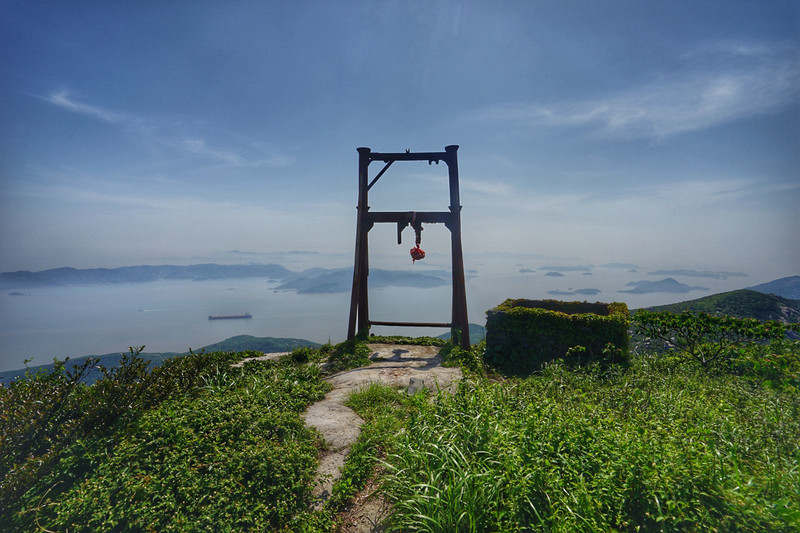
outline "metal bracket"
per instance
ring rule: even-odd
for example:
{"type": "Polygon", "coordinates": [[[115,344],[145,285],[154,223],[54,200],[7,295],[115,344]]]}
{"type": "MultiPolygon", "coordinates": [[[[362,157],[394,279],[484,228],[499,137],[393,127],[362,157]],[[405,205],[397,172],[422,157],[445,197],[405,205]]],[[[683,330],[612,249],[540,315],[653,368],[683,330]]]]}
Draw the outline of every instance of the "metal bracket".
{"type": "Polygon", "coordinates": [[[387,170],[393,164],[394,160],[389,160],[384,167],[369,184],[367,187],[367,191],[372,188],[372,187],[387,170]]]}

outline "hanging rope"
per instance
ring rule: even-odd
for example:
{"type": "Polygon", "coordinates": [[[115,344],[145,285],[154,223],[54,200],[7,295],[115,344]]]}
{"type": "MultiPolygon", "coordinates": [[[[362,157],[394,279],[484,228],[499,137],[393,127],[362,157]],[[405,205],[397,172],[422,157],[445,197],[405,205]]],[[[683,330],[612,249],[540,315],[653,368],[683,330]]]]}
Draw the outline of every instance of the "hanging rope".
{"type": "Polygon", "coordinates": [[[415,247],[410,249],[410,254],[412,258],[412,264],[416,262],[416,260],[422,260],[425,256],[425,252],[419,246],[421,242],[421,233],[422,229],[421,224],[417,226],[415,223],[416,217],[416,212],[413,212],[412,216],[412,220],[411,224],[415,231],[416,236],[415,243],[415,247]]]}

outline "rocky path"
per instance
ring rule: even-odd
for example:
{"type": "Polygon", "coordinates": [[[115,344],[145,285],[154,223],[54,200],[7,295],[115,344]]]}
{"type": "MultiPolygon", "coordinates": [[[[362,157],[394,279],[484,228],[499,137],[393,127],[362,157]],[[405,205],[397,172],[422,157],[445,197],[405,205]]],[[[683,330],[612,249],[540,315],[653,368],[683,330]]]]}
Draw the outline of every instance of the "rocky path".
{"type": "MultiPolygon", "coordinates": [[[[333,483],[337,479],[351,445],[358,437],[363,420],[344,404],[350,393],[358,390],[372,383],[381,383],[398,388],[414,388],[423,386],[435,392],[437,388],[446,389],[462,378],[460,368],[442,368],[439,347],[384,344],[370,344],[372,365],[332,375],[326,380],[334,387],[323,400],[310,406],[305,415],[306,424],[319,430],[329,446],[321,460],[318,472],[318,483],[314,493],[316,508],[320,508],[330,496],[333,483]]],[[[378,531],[377,525],[384,516],[387,510],[382,503],[362,494],[349,514],[345,531],[352,533],[378,531]]]]}

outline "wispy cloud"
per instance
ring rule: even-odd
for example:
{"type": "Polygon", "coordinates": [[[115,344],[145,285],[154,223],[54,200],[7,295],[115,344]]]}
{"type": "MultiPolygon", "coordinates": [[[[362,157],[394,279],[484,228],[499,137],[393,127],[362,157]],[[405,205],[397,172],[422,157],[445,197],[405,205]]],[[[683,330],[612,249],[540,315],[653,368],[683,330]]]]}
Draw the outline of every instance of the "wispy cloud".
{"type": "Polygon", "coordinates": [[[497,195],[509,195],[513,190],[510,184],[496,180],[489,181],[467,180],[460,180],[461,190],[482,194],[497,195]]]}
{"type": "Polygon", "coordinates": [[[292,157],[275,152],[264,158],[247,157],[232,150],[216,147],[205,139],[185,134],[185,120],[169,120],[152,117],[138,117],[128,113],[106,109],[102,107],[79,101],[66,90],[62,90],[43,97],[44,100],[64,110],[93,118],[104,122],[116,124],[148,143],[153,143],[224,164],[236,167],[278,167],[291,165],[295,161],[292,157]]]}
{"type": "Polygon", "coordinates": [[[100,107],[87,104],[76,101],[65,89],[61,91],[52,93],[43,99],[61,108],[68,111],[85,115],[107,122],[120,122],[124,117],[120,114],[100,107]]]}
{"type": "Polygon", "coordinates": [[[274,154],[267,158],[251,159],[243,156],[233,151],[210,146],[205,140],[197,138],[183,138],[178,141],[181,147],[187,151],[196,155],[236,167],[278,167],[289,166],[295,162],[294,158],[288,156],[283,154],[274,154]]]}
{"type": "MultiPolygon", "coordinates": [[[[775,113],[789,104],[798,100],[800,83],[800,53],[795,49],[772,54],[765,47],[751,46],[725,46],[724,55],[736,54],[739,59],[723,66],[716,65],[721,61],[694,61],[683,74],[663,78],[610,96],[583,101],[548,104],[521,102],[496,105],[479,111],[478,118],[491,121],[513,121],[533,126],[546,125],[561,127],[588,127],[596,134],[618,138],[660,138],[707,128],[741,119],[775,113]]],[[[711,54],[713,49],[709,47],[704,53],[711,54]]],[[[723,54],[718,47],[717,55],[723,54]]]]}

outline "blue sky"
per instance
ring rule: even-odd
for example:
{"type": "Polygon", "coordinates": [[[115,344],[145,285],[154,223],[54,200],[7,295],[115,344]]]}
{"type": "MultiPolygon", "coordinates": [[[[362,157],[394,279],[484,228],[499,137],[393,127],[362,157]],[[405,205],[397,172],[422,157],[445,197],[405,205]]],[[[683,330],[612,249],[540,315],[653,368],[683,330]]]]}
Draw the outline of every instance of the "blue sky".
{"type": "MultiPolygon", "coordinates": [[[[800,258],[800,4],[796,1],[558,1],[36,2],[5,0],[0,7],[0,271],[170,263],[267,261],[277,252],[313,252],[320,267],[351,265],[355,227],[357,146],[385,152],[442,150],[445,145],[459,144],[466,267],[504,258],[529,266],[623,262],[654,268],[746,272],[754,283],[799,273],[800,258]]],[[[445,210],[448,202],[444,165],[396,164],[370,193],[373,210],[445,210]]],[[[409,246],[397,247],[392,227],[372,232],[376,253],[401,252],[403,269],[409,246]]],[[[424,232],[422,248],[449,249],[446,229],[424,232]]]]}

